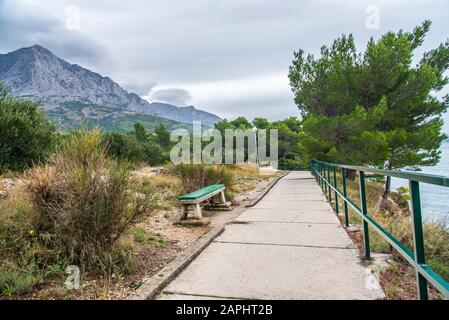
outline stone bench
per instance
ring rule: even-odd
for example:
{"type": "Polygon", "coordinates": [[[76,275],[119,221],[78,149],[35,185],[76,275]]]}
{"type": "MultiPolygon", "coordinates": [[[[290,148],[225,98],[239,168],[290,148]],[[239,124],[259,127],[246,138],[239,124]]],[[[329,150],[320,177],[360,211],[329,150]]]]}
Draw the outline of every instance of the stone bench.
{"type": "Polygon", "coordinates": [[[212,200],[214,198],[219,201],[215,201],[220,205],[225,205],[227,204],[224,192],[225,188],[224,184],[214,184],[216,185],[211,185],[182,196],[177,197],[181,204],[181,219],[177,222],[181,224],[200,225],[204,225],[209,223],[211,221],[207,218],[203,218],[200,204],[203,202],[212,200]],[[188,218],[188,210],[189,206],[194,206],[194,210],[192,218],[188,218]]]}

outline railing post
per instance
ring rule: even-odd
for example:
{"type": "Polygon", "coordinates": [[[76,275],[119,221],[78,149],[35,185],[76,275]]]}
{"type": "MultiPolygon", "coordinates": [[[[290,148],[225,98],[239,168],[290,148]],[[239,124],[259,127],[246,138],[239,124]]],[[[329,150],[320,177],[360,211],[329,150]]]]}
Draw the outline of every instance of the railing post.
{"type": "MultiPolygon", "coordinates": [[[[416,264],[420,265],[425,264],[425,256],[424,241],[420,197],[419,182],[415,181],[409,181],[409,185],[411,194],[412,214],[413,214],[412,225],[413,229],[414,251],[414,255],[416,264]]],[[[415,268],[416,272],[417,282],[418,295],[420,300],[428,300],[428,295],[427,280],[420,274],[417,268],[415,268]]]]}
{"type": "Polygon", "coordinates": [[[345,223],[346,227],[349,227],[348,207],[346,200],[347,195],[346,184],[346,170],[343,168],[341,168],[341,172],[342,186],[343,195],[345,199],[343,199],[344,210],[345,218],[345,223]]]}
{"type": "Polygon", "coordinates": [[[330,204],[332,201],[331,186],[330,187],[331,182],[330,177],[330,169],[328,164],[327,167],[327,174],[328,186],[327,184],[328,188],[328,200],[330,204]]]}
{"type": "MultiPolygon", "coordinates": [[[[362,213],[364,216],[368,215],[367,209],[366,196],[365,178],[365,174],[364,171],[359,171],[359,177],[360,197],[361,203],[362,213]]],[[[365,257],[366,259],[370,259],[370,251],[369,232],[368,223],[363,219],[362,223],[363,229],[364,244],[365,252],[365,257]]]]}
{"type": "Polygon", "coordinates": [[[326,165],[323,164],[322,168],[323,176],[323,184],[324,192],[327,199],[327,186],[326,181],[327,177],[326,179],[327,174],[326,165]]]}
{"type": "Polygon", "coordinates": [[[319,175],[318,174],[319,184],[322,190],[322,179],[321,174],[322,176],[321,168],[321,164],[317,164],[317,172],[319,175]]]}
{"type": "Polygon", "coordinates": [[[322,191],[323,188],[321,178],[320,164],[318,162],[316,165],[316,170],[318,182],[319,186],[320,185],[322,191]]]}
{"type": "Polygon", "coordinates": [[[333,176],[335,191],[334,190],[335,204],[335,212],[337,216],[339,213],[338,200],[338,196],[337,189],[338,191],[337,183],[336,172],[336,168],[337,167],[333,166],[333,176]]]}
{"type": "Polygon", "coordinates": [[[318,171],[320,176],[319,177],[320,186],[323,192],[322,179],[322,175],[321,164],[318,164],[318,171]]]}

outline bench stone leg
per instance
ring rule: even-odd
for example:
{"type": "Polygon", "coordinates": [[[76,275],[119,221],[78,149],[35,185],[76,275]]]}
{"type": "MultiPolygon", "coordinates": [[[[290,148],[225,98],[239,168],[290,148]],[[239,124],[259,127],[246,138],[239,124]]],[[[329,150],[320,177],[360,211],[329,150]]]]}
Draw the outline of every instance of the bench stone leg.
{"type": "Polygon", "coordinates": [[[180,219],[183,220],[187,219],[188,207],[188,205],[182,204],[181,205],[181,215],[180,219]]]}
{"type": "Polygon", "coordinates": [[[195,206],[195,217],[198,219],[202,219],[202,214],[201,207],[199,203],[198,202],[195,206]]]}
{"type": "Polygon", "coordinates": [[[221,201],[222,203],[226,203],[226,200],[224,192],[225,191],[221,191],[220,193],[221,201]]]}
{"type": "Polygon", "coordinates": [[[174,222],[175,225],[194,226],[204,226],[209,224],[211,220],[207,217],[203,217],[202,214],[200,203],[194,204],[194,209],[193,216],[189,218],[188,216],[188,212],[189,206],[193,205],[191,204],[182,204],[181,202],[181,214],[180,218],[175,221],[174,222]]]}

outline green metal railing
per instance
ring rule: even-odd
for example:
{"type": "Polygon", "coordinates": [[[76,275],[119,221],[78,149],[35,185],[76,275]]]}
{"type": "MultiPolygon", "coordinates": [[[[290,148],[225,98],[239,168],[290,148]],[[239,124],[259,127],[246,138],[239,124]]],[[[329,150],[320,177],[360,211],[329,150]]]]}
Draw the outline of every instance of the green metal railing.
{"type": "Polygon", "coordinates": [[[428,300],[428,282],[432,285],[447,298],[449,298],[449,283],[431,269],[425,262],[425,255],[423,229],[421,210],[419,182],[426,183],[445,187],[449,187],[449,177],[403,171],[387,170],[323,162],[314,159],[310,164],[311,171],[320,186],[330,202],[332,202],[332,195],[335,199],[335,209],[337,215],[338,213],[338,203],[339,197],[343,202],[345,226],[349,226],[348,207],[351,207],[362,219],[362,225],[364,244],[365,258],[370,259],[369,227],[373,228],[379,234],[407,261],[415,268],[416,273],[418,294],[420,299],[424,300],[428,300]],[[384,176],[403,178],[409,180],[412,208],[412,220],[414,252],[411,252],[408,248],[373,219],[368,213],[366,199],[365,174],[368,173],[384,176]],[[360,207],[347,197],[346,180],[346,174],[347,170],[353,170],[359,173],[360,207]],[[337,170],[340,170],[342,190],[338,189],[337,178],[337,170]],[[333,178],[331,181],[331,171],[333,178]]]}

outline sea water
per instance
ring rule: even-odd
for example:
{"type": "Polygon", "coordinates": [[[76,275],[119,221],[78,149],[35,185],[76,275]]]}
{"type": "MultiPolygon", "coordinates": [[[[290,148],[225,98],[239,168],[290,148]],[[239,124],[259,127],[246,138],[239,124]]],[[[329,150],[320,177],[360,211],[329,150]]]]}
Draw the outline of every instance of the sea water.
{"type": "MultiPolygon", "coordinates": [[[[449,187],[438,186],[420,182],[421,202],[423,218],[434,219],[449,219],[449,187]]],[[[449,177],[449,141],[444,141],[440,149],[441,151],[441,158],[438,164],[432,167],[423,167],[421,172],[431,174],[449,177]]],[[[394,190],[400,186],[404,186],[408,187],[408,181],[403,179],[392,178],[392,190],[394,190]]]]}

